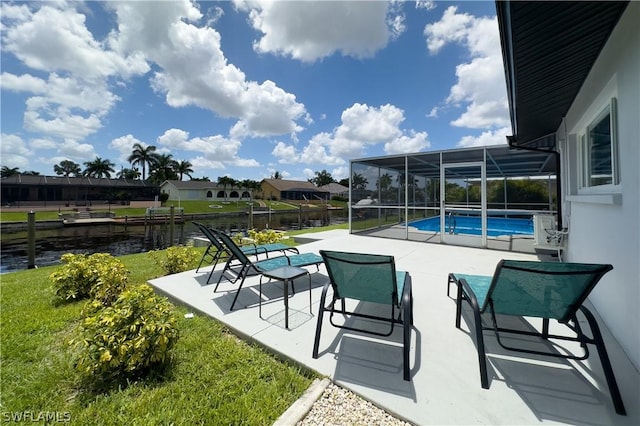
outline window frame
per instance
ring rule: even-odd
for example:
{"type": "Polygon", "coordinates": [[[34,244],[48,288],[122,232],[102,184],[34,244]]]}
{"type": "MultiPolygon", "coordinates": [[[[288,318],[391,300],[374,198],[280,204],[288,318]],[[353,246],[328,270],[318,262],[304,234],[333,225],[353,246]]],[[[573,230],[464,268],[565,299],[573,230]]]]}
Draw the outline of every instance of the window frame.
{"type": "Polygon", "coordinates": [[[619,159],[618,155],[619,145],[617,127],[617,101],[615,96],[610,96],[604,105],[600,103],[600,107],[593,113],[586,117],[589,119],[584,124],[578,127],[577,138],[578,156],[577,160],[578,171],[577,178],[578,194],[597,194],[620,193],[620,180],[619,159]],[[611,183],[595,185],[591,182],[593,176],[592,169],[592,141],[589,136],[592,129],[596,127],[609,114],[610,138],[610,148],[609,152],[611,163],[611,183]]]}

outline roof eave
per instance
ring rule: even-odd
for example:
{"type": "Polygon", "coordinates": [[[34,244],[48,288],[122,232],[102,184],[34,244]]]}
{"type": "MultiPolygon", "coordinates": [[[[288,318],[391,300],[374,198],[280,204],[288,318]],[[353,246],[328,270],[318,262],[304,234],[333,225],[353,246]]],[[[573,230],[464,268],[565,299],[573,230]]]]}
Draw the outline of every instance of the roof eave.
{"type": "Polygon", "coordinates": [[[513,135],[510,139],[510,145],[515,147],[548,148],[551,140],[552,149],[555,145],[555,133],[578,93],[594,63],[627,6],[629,1],[593,2],[578,1],[566,2],[496,1],[496,10],[501,42],[510,116],[513,135]]]}

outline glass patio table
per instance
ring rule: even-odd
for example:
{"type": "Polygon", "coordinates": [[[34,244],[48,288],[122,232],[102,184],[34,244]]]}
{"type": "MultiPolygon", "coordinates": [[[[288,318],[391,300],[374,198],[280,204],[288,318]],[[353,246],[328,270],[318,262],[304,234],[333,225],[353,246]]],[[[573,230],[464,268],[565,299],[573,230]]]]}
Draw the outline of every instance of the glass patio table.
{"type": "MultiPolygon", "coordinates": [[[[289,328],[288,314],[289,306],[288,300],[289,296],[289,283],[302,276],[307,275],[309,280],[309,310],[312,315],[311,278],[309,271],[303,268],[291,266],[284,266],[266,272],[262,272],[262,276],[272,279],[283,281],[284,287],[285,320],[285,329],[289,328]]],[[[261,309],[262,301],[262,279],[261,277],[259,287],[260,296],[259,301],[259,315],[262,319],[261,309]]]]}

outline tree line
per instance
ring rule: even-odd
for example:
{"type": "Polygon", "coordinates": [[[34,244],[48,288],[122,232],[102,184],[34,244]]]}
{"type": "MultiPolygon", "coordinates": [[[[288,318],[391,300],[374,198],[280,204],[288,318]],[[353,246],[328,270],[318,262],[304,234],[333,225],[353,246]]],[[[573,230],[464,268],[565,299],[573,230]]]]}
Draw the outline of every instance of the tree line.
{"type": "MultiPolygon", "coordinates": [[[[547,180],[531,179],[525,179],[491,180],[486,182],[486,199],[488,204],[497,205],[503,205],[508,202],[512,209],[522,206],[533,209],[552,203],[556,204],[558,195],[549,189],[547,180]]],[[[399,173],[394,177],[388,173],[381,174],[375,182],[375,189],[367,189],[369,182],[362,174],[354,172],[352,176],[351,187],[359,200],[368,196],[372,198],[380,198],[381,203],[396,204],[403,195],[403,191],[405,179],[404,173],[399,173]]],[[[471,204],[478,204],[481,200],[481,188],[479,182],[457,182],[445,181],[445,199],[448,203],[471,204]]],[[[423,202],[437,206],[440,202],[440,179],[428,179],[421,184],[416,178],[408,179],[408,189],[414,202],[423,202]]]]}
{"type": "Polygon", "coordinates": [[[313,183],[315,186],[320,187],[332,183],[337,183],[346,187],[349,187],[349,178],[345,178],[338,181],[338,180],[334,179],[332,175],[324,169],[320,172],[316,171],[315,173],[315,177],[308,179],[308,182],[313,183]]]}
{"type": "MultiPolygon", "coordinates": [[[[66,159],[53,166],[54,173],[59,176],[70,177],[112,178],[113,174],[119,179],[136,180],[140,179],[153,183],[159,184],[167,180],[182,180],[186,175],[190,180],[211,181],[208,177],[197,178],[191,177],[194,172],[191,162],[184,160],[178,161],[173,158],[172,154],[158,154],[156,146],[151,145],[145,146],[139,143],[134,143],[132,153],[126,158],[131,167],[122,167],[117,173],[114,168],[115,164],[111,161],[98,156],[93,160],[84,162],[84,169],[79,163],[66,159]]],[[[242,180],[237,180],[227,176],[222,176],[217,178],[217,183],[225,189],[229,187],[237,187],[252,190],[259,190],[260,182],[248,179],[242,180]]],[[[326,169],[315,173],[315,177],[307,180],[318,187],[332,183],[337,182],[326,169]]],[[[0,177],[4,178],[20,174],[27,175],[40,175],[40,173],[33,171],[22,172],[16,167],[1,166],[0,177]]],[[[278,170],[271,175],[271,179],[282,179],[282,175],[278,170]]],[[[338,182],[346,187],[350,184],[347,178],[338,182]]]]}
{"type": "MultiPolygon", "coordinates": [[[[71,160],[64,160],[53,166],[54,173],[59,176],[74,177],[112,178],[112,173],[119,179],[136,180],[140,179],[154,183],[161,183],[166,180],[182,180],[186,176],[195,181],[211,181],[209,177],[196,178],[192,177],[193,170],[190,161],[176,161],[171,154],[159,154],[155,152],[157,148],[153,145],[145,146],[135,143],[132,152],[127,159],[132,167],[128,168],[122,167],[119,171],[115,171],[113,162],[98,156],[93,160],[84,162],[84,168],[79,164],[71,160]]],[[[217,183],[225,187],[238,187],[250,189],[259,189],[259,182],[248,180],[236,180],[230,177],[223,176],[217,178],[217,183]]],[[[336,181],[326,169],[315,173],[315,177],[307,180],[318,187],[332,183],[337,182],[345,186],[349,185],[349,178],[336,181]]],[[[20,171],[18,167],[11,168],[7,166],[1,166],[0,177],[4,178],[20,174],[25,175],[41,175],[35,171],[20,171]]],[[[278,170],[269,176],[273,179],[282,179],[282,175],[278,170]]]]}
{"type": "MultiPolygon", "coordinates": [[[[98,156],[93,160],[84,162],[84,168],[79,164],[71,160],[64,160],[53,166],[54,173],[59,176],[74,177],[112,178],[114,173],[116,178],[134,180],[140,179],[147,180],[152,183],[160,183],[166,180],[181,180],[187,175],[190,179],[193,172],[192,165],[189,161],[178,161],[174,159],[172,154],[160,154],[156,152],[156,147],[152,145],[146,147],[139,143],[135,143],[131,154],[127,159],[132,167],[128,168],[122,167],[118,172],[114,170],[115,165],[112,161],[98,156]],[[147,169],[150,173],[147,179],[147,169]]],[[[20,172],[19,168],[13,168],[2,166],[0,174],[3,178],[18,174],[39,175],[36,171],[20,172]]],[[[209,180],[207,177],[200,180],[209,180]]]]}

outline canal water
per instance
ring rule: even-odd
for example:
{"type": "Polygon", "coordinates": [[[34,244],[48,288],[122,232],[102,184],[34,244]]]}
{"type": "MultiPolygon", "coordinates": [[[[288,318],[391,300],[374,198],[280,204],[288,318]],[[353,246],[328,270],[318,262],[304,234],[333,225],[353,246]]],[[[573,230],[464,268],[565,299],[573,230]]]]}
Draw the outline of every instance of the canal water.
{"type": "MultiPolygon", "coordinates": [[[[52,229],[36,230],[35,266],[40,267],[60,263],[60,257],[66,253],[109,253],[115,256],[144,252],[169,247],[171,229],[168,223],[137,225],[114,223],[88,226],[68,226],[52,229]]],[[[346,221],[346,210],[329,210],[321,212],[254,214],[252,221],[253,228],[261,230],[266,228],[287,230],[323,226],[346,221]]],[[[0,269],[1,273],[27,269],[28,265],[27,240],[27,231],[9,233],[3,229],[0,256],[0,269]]],[[[249,216],[244,214],[229,216],[211,216],[197,221],[230,233],[247,231],[249,224],[249,216]]],[[[183,223],[176,223],[173,230],[174,244],[186,244],[195,237],[201,235],[191,220],[183,223]]]]}

